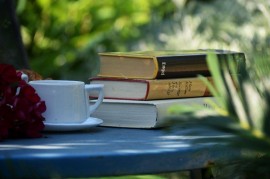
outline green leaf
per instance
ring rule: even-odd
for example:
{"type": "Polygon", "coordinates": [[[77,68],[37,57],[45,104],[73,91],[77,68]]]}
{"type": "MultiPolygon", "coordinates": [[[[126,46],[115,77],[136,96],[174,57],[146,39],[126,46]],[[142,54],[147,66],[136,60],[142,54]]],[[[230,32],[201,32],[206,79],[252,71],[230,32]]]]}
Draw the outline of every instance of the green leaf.
{"type": "Polygon", "coordinates": [[[208,67],[211,72],[215,86],[215,87],[217,90],[218,96],[223,96],[227,93],[225,91],[224,80],[222,76],[221,70],[218,59],[216,55],[217,54],[212,53],[208,53],[207,57],[207,61],[208,67]]]}

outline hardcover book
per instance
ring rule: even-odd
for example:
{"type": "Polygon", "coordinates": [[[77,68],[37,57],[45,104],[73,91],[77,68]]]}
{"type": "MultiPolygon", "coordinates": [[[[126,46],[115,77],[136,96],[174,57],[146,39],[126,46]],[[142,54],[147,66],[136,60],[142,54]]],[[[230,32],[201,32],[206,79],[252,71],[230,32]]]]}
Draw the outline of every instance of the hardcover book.
{"type": "Polygon", "coordinates": [[[202,97],[200,98],[188,98],[180,99],[158,100],[145,101],[123,100],[115,100],[105,99],[98,109],[90,116],[94,117],[99,118],[103,120],[101,126],[114,127],[137,128],[158,128],[166,126],[166,120],[169,115],[168,110],[171,106],[179,104],[183,105],[201,105],[209,109],[209,104],[208,106],[207,100],[214,100],[214,97],[202,97]]]}
{"type": "MultiPolygon", "coordinates": [[[[119,99],[138,100],[142,100],[165,99],[179,98],[198,97],[209,96],[211,95],[207,87],[204,82],[197,77],[183,78],[161,79],[148,80],[146,79],[133,79],[111,78],[104,78],[96,77],[90,79],[90,84],[104,84],[104,99],[119,99]]],[[[99,95],[95,92],[91,92],[90,96],[95,98],[99,95]]],[[[206,78],[212,83],[212,77],[206,78]]]]}
{"type": "Polygon", "coordinates": [[[212,53],[216,54],[219,60],[235,60],[236,62],[245,60],[244,53],[231,51],[217,50],[187,50],[185,51],[148,51],[126,52],[111,52],[99,53],[100,61],[100,71],[98,76],[103,77],[131,78],[138,79],[163,79],[172,78],[187,77],[196,76],[199,74],[206,76],[211,76],[206,62],[207,54],[212,53]]]}

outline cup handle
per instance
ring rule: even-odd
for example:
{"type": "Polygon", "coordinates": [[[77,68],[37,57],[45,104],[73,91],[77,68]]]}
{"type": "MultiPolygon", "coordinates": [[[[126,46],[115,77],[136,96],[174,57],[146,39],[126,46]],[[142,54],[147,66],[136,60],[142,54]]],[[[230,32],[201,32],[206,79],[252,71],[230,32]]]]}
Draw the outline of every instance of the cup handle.
{"type": "Polygon", "coordinates": [[[22,72],[21,79],[24,80],[27,84],[29,81],[28,75],[27,75],[23,73],[22,72]]]}
{"type": "Polygon", "coordinates": [[[87,99],[89,99],[90,93],[90,91],[98,91],[99,93],[97,101],[96,100],[95,104],[89,106],[89,115],[93,113],[99,106],[102,102],[104,97],[104,90],[103,92],[104,85],[102,84],[92,84],[90,85],[85,85],[85,89],[87,93],[87,99]]]}

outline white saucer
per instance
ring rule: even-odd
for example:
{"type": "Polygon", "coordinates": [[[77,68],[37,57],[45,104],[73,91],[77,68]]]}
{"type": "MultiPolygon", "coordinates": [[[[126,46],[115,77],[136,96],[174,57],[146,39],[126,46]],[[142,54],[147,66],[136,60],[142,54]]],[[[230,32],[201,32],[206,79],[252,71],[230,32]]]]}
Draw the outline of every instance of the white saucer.
{"type": "Polygon", "coordinates": [[[58,123],[48,123],[44,122],[45,126],[44,131],[73,131],[85,129],[92,127],[94,127],[104,122],[103,121],[103,120],[97,118],[89,117],[87,120],[82,123],[58,123]]]}

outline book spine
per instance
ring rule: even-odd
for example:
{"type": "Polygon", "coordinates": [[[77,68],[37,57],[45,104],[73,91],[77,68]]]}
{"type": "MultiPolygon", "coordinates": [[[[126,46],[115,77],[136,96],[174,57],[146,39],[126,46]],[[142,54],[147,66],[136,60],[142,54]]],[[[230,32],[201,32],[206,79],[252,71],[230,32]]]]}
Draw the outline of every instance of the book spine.
{"type": "Polygon", "coordinates": [[[156,79],[165,79],[169,78],[186,77],[193,77],[198,75],[199,74],[207,76],[211,75],[210,74],[207,66],[206,59],[206,55],[193,55],[191,56],[171,56],[157,57],[158,69],[156,79]]]}
{"type": "MultiPolygon", "coordinates": [[[[205,54],[196,54],[198,55],[178,56],[164,56],[156,57],[157,65],[158,63],[158,68],[156,78],[157,79],[177,78],[182,77],[194,77],[198,75],[199,74],[205,76],[209,76],[211,75],[206,61],[207,55],[205,54]]],[[[229,59],[237,61],[237,64],[239,64],[239,61],[243,61],[245,60],[244,53],[235,53],[233,54],[216,54],[218,59],[221,60],[229,60],[229,59]]]]}
{"type": "MultiPolygon", "coordinates": [[[[196,97],[211,96],[211,95],[206,85],[203,81],[198,78],[182,78],[178,79],[168,79],[152,80],[148,80],[149,84],[149,87],[147,95],[145,100],[163,99],[184,98],[196,97]]],[[[212,82],[212,78],[208,77],[207,79],[211,82],[212,82]]]]}

